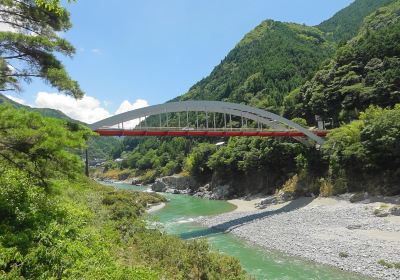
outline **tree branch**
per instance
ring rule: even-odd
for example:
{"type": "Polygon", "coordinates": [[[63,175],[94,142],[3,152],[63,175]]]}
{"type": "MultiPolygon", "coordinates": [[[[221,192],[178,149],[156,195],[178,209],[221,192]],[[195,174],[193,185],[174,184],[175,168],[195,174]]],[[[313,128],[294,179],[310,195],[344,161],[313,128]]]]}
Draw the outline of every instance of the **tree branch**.
{"type": "Polygon", "coordinates": [[[35,74],[10,74],[8,75],[4,75],[2,76],[9,77],[43,77],[43,75],[35,74]]]}
{"type": "Polygon", "coordinates": [[[4,57],[1,58],[6,60],[9,59],[14,59],[24,57],[29,55],[27,54],[19,54],[19,55],[4,57]]]}
{"type": "Polygon", "coordinates": [[[7,88],[5,89],[0,89],[0,91],[13,91],[17,89],[12,88],[7,88]]]}
{"type": "Polygon", "coordinates": [[[26,30],[36,34],[37,35],[42,35],[42,33],[35,31],[25,26],[21,25],[17,23],[12,22],[4,20],[0,20],[0,22],[11,25],[15,27],[18,27],[26,30]]]}

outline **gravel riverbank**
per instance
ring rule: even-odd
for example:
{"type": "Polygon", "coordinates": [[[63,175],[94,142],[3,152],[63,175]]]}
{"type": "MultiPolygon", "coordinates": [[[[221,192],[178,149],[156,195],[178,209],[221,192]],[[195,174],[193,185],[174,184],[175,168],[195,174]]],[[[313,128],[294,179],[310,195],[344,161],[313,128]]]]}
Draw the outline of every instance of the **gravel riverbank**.
{"type": "Polygon", "coordinates": [[[335,266],[341,269],[359,273],[379,279],[395,280],[400,279],[400,269],[394,268],[388,268],[377,262],[383,260],[391,264],[400,263],[400,216],[378,217],[373,214],[374,209],[382,203],[353,203],[343,200],[328,198],[302,198],[294,201],[279,205],[275,205],[262,210],[248,212],[232,212],[212,217],[204,217],[196,221],[203,225],[216,228],[223,231],[227,231],[250,242],[265,248],[276,250],[292,255],[301,257],[316,262],[335,266]]]}

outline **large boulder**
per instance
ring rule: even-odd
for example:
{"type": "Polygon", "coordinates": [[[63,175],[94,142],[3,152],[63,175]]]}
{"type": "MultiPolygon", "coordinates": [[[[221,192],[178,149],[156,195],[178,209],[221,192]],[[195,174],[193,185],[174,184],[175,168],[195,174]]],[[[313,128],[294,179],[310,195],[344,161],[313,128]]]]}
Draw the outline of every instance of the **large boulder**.
{"type": "Polygon", "coordinates": [[[361,192],[360,193],[356,193],[351,195],[349,199],[351,203],[354,203],[363,201],[368,199],[369,197],[369,195],[366,191],[365,193],[361,192]]]}
{"type": "Polygon", "coordinates": [[[156,179],[156,181],[151,185],[151,189],[156,192],[165,192],[168,188],[165,183],[158,179],[156,179]]]}
{"type": "Polygon", "coordinates": [[[400,206],[393,206],[390,210],[390,214],[396,216],[400,216],[400,206]]]}
{"type": "Polygon", "coordinates": [[[190,176],[175,175],[171,176],[168,176],[160,178],[157,178],[153,184],[152,183],[151,188],[153,191],[160,192],[164,192],[168,189],[182,190],[193,189],[197,188],[199,186],[198,185],[195,180],[190,176]]]}
{"type": "Polygon", "coordinates": [[[228,198],[231,193],[231,189],[230,185],[220,185],[213,188],[212,191],[211,199],[220,200],[220,199],[224,199],[228,198]]]}
{"type": "Polygon", "coordinates": [[[378,208],[374,210],[373,214],[378,217],[386,217],[390,215],[390,210],[386,208],[378,208]]]}
{"type": "Polygon", "coordinates": [[[274,204],[278,203],[278,201],[276,197],[274,196],[270,196],[268,197],[267,197],[261,200],[259,203],[260,207],[262,204],[263,206],[266,205],[274,204]]]}

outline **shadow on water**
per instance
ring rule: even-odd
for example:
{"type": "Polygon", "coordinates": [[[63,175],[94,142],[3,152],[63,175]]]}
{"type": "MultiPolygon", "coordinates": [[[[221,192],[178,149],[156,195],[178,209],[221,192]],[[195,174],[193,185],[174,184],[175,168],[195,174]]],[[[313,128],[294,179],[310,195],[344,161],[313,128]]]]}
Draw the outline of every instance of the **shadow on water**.
{"type": "Polygon", "coordinates": [[[300,198],[292,201],[286,205],[278,209],[269,211],[265,211],[258,213],[252,214],[228,221],[211,227],[211,228],[186,232],[179,235],[182,239],[188,239],[204,237],[208,237],[217,234],[222,233],[229,232],[236,228],[255,220],[260,219],[271,216],[296,210],[306,206],[312,202],[315,199],[306,197],[304,198],[300,198]]]}

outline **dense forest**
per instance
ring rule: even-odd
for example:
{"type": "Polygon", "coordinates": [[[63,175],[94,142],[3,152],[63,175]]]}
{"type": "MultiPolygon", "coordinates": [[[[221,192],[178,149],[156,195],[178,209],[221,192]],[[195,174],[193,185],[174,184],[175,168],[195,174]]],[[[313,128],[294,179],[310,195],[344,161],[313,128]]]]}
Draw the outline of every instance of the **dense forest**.
{"type": "Polygon", "coordinates": [[[39,114],[2,105],[0,109],[0,175],[0,278],[5,279],[196,279],[203,276],[207,279],[246,279],[245,273],[235,259],[212,252],[204,241],[183,241],[177,237],[165,235],[159,228],[148,228],[143,215],[148,204],[166,201],[161,195],[127,191],[118,191],[110,187],[105,187],[87,179],[83,174],[83,163],[74,151],[84,148],[87,139],[93,133],[83,126],[57,119],[43,118],[39,114]]]}
{"type": "Polygon", "coordinates": [[[289,92],[301,85],[310,78],[317,69],[319,64],[333,53],[334,45],[325,39],[324,33],[316,28],[295,24],[284,23],[269,20],[262,23],[244,37],[219,65],[214,69],[210,75],[193,86],[190,91],[177,99],[182,100],[220,100],[246,104],[279,113],[284,96],[289,92]]]}
{"type": "Polygon", "coordinates": [[[345,43],[349,40],[353,38],[358,32],[365,18],[366,17],[381,7],[393,2],[393,0],[364,0],[360,1],[355,1],[346,8],[338,12],[334,16],[318,25],[317,27],[336,42],[341,43],[345,43]]]}
{"type": "MultiPolygon", "coordinates": [[[[314,115],[333,120],[333,126],[325,144],[318,149],[306,146],[293,139],[241,138],[220,139],[162,138],[144,138],[102,139],[96,136],[83,124],[70,120],[60,112],[25,108],[1,96],[0,111],[0,279],[249,279],[237,260],[214,252],[201,240],[182,241],[177,237],[169,236],[156,226],[150,227],[144,211],[148,205],[164,201],[161,195],[116,190],[98,184],[83,176],[83,163],[80,155],[88,144],[91,158],[111,158],[98,172],[97,176],[123,179],[136,177],[144,183],[150,183],[158,177],[179,173],[193,176],[199,183],[230,184],[232,195],[243,195],[256,192],[273,193],[281,190],[292,196],[313,194],[327,196],[348,192],[367,192],[393,195],[400,193],[400,82],[399,78],[400,0],[357,0],[333,17],[315,27],[266,20],[245,36],[211,73],[176,100],[203,99],[244,103],[284,115],[305,126],[315,126],[314,115]],[[216,147],[215,141],[225,141],[225,145],[216,147]]],[[[73,56],[75,48],[59,35],[71,28],[70,15],[57,1],[22,0],[18,1],[0,1],[5,10],[1,16],[25,32],[0,32],[0,91],[20,90],[22,80],[29,82],[32,77],[39,77],[63,93],[78,98],[84,95],[78,83],[69,76],[59,59],[59,55],[73,56]],[[19,65],[16,71],[6,65],[19,65]]]]}
{"type": "Polygon", "coordinates": [[[258,192],[273,193],[287,184],[296,181],[295,192],[299,194],[340,193],[348,191],[366,191],[390,194],[399,193],[398,179],[399,173],[397,165],[399,147],[391,141],[398,131],[395,119],[387,119],[385,113],[380,114],[371,113],[378,110],[395,115],[398,109],[393,107],[400,102],[399,62],[399,1],[384,0],[380,1],[358,0],[326,21],[315,27],[266,20],[246,35],[209,76],[197,83],[184,95],[178,97],[173,101],[198,99],[227,101],[247,104],[281,114],[306,126],[315,126],[315,115],[319,115],[334,128],[326,144],[319,150],[309,148],[294,140],[286,139],[153,139],[124,138],[120,146],[112,152],[114,158],[120,157],[124,160],[119,164],[110,162],[101,176],[118,178],[137,177],[145,183],[152,182],[155,178],[181,172],[192,174],[200,183],[230,184],[235,195],[258,192]],[[384,122],[389,135],[381,131],[377,134],[366,133],[372,128],[371,123],[365,121],[357,122],[362,116],[371,115],[375,123],[384,122]],[[372,155],[389,148],[393,149],[392,158],[383,165],[378,158],[372,155]],[[356,141],[358,149],[348,150],[346,136],[356,141]],[[213,144],[221,140],[228,143],[219,149],[213,144]],[[375,152],[370,143],[381,143],[375,152]],[[358,160],[360,165],[346,164],[352,160],[358,160]],[[389,131],[396,131],[390,137],[389,131]],[[352,128],[356,127],[360,130],[356,132],[352,128]]]}
{"type": "Polygon", "coordinates": [[[286,101],[285,115],[289,117],[302,117],[312,124],[315,115],[319,115],[326,119],[331,117],[336,124],[353,120],[358,118],[359,113],[371,105],[377,105],[383,107],[391,107],[400,102],[400,82],[399,78],[400,70],[400,49],[399,45],[400,33],[400,3],[396,2],[383,8],[373,15],[366,18],[358,35],[346,44],[339,48],[333,58],[315,74],[313,78],[298,90],[293,92],[286,101]]]}
{"type": "MultiPolygon", "coordinates": [[[[249,279],[238,260],[212,251],[204,240],[183,241],[177,237],[166,235],[163,230],[145,216],[145,210],[149,205],[165,201],[161,195],[129,191],[120,191],[99,184],[83,176],[83,162],[79,155],[95,135],[85,125],[70,120],[56,111],[24,108],[2,97],[0,107],[0,279],[197,279],[249,279]]],[[[71,56],[75,49],[59,35],[71,27],[69,12],[60,5],[60,1],[22,0],[18,1],[0,1],[1,9],[0,18],[21,32],[0,32],[0,91],[19,90],[22,81],[29,81],[33,77],[39,77],[64,93],[78,98],[83,95],[78,83],[71,79],[58,58],[60,54],[71,56]]],[[[99,140],[98,145],[104,146],[106,142],[99,140]]]]}

